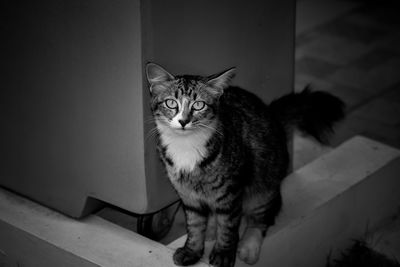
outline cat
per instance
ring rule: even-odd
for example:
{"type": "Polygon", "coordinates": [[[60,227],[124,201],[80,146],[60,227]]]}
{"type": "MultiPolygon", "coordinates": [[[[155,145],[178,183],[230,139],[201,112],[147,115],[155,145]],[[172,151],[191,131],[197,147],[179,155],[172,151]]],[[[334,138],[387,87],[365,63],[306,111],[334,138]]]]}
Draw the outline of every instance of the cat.
{"type": "Polygon", "coordinates": [[[155,63],[147,63],[146,72],[151,98],[150,104],[157,131],[158,150],[172,184],[182,201],[185,213],[187,236],[184,246],[176,250],[173,256],[175,264],[184,266],[196,263],[203,255],[206,231],[212,217],[216,221],[215,243],[208,260],[213,266],[226,267],[234,266],[236,255],[243,261],[251,265],[258,261],[261,246],[269,226],[273,225],[282,203],[280,188],[282,179],[287,175],[289,164],[287,141],[291,128],[295,127],[322,143],[326,143],[335,123],[344,117],[344,103],[338,98],[328,93],[306,89],[299,93],[291,93],[273,101],[268,105],[252,93],[238,87],[231,86],[231,81],[235,75],[235,67],[208,77],[189,75],[173,75],[155,63]],[[239,227],[242,220],[246,227],[239,241],[239,227]]]}

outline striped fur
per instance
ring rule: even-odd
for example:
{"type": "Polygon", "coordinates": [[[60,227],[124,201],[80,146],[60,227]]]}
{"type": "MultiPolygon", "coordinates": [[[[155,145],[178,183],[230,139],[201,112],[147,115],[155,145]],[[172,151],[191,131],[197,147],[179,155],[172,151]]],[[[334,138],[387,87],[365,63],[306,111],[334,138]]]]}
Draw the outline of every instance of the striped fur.
{"type": "MultiPolygon", "coordinates": [[[[279,100],[275,101],[272,107],[267,106],[255,95],[242,89],[228,85],[234,74],[234,69],[209,77],[191,76],[173,76],[158,65],[150,63],[146,69],[152,97],[151,106],[158,133],[158,148],[171,182],[179,195],[184,206],[188,236],[185,245],[174,253],[174,262],[178,265],[188,265],[196,263],[203,254],[206,231],[211,218],[216,221],[215,244],[209,259],[213,266],[234,266],[236,255],[248,264],[254,264],[258,259],[263,239],[269,226],[273,225],[281,206],[280,184],[286,174],[289,161],[285,128],[294,121],[307,121],[300,111],[294,120],[282,110],[279,100]],[[239,241],[239,227],[241,222],[246,223],[246,230],[239,241]]],[[[318,139],[318,133],[324,133],[341,117],[343,106],[330,105],[330,114],[340,114],[320,119],[319,124],[322,128],[311,133],[318,139]]],[[[322,100],[331,103],[342,103],[336,97],[324,94],[322,100]]],[[[284,97],[283,107],[294,97],[284,97]]],[[[325,103],[318,103],[317,108],[323,107],[325,103]]],[[[296,102],[298,97],[294,94],[296,102]]],[[[309,95],[314,96],[311,91],[309,95]]]]}

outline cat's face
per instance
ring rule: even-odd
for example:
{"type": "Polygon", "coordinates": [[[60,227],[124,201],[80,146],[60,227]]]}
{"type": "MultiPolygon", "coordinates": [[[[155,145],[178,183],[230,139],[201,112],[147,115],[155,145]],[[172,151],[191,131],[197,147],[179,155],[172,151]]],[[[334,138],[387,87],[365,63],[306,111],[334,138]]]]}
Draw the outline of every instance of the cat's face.
{"type": "Polygon", "coordinates": [[[161,67],[150,62],[146,67],[147,78],[150,84],[151,100],[151,108],[155,119],[158,126],[166,127],[179,134],[189,134],[197,130],[211,127],[215,122],[217,115],[219,99],[234,74],[234,70],[231,69],[221,74],[210,77],[192,76],[188,75],[178,76],[173,76],[161,67]]]}

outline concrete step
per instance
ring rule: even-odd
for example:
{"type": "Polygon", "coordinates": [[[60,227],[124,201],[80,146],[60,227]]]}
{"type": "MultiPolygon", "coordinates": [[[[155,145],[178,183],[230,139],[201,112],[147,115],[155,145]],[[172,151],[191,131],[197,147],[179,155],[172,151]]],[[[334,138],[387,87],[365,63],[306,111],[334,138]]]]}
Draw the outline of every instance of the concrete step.
{"type": "Polygon", "coordinates": [[[323,155],[332,150],[333,148],[329,146],[323,145],[318,142],[310,137],[306,137],[295,131],[293,138],[293,157],[292,155],[293,160],[292,167],[294,171],[302,167],[323,155]]]}
{"type": "MultiPolygon", "coordinates": [[[[260,261],[254,266],[324,266],[327,255],[347,247],[352,239],[364,235],[366,227],[372,227],[395,213],[400,203],[399,185],[400,163],[400,151],[374,141],[361,137],[355,137],[297,170],[286,178],[282,188],[284,206],[275,226],[270,229],[263,246],[260,261]]],[[[0,189],[0,266],[123,266],[173,266],[172,255],[175,249],[183,244],[185,235],[166,246],[160,243],[152,241],[124,228],[93,215],[89,216],[82,220],[77,220],[67,217],[10,192],[0,189]]],[[[196,266],[207,266],[206,258],[196,266]]],[[[238,260],[236,266],[247,266],[238,260]]],[[[208,252],[213,244],[208,243],[208,252]]]]}
{"type": "MultiPolygon", "coordinates": [[[[297,170],[285,179],[282,190],[284,203],[282,212],[278,218],[276,225],[270,229],[264,242],[259,262],[254,266],[308,266],[325,266],[328,254],[333,258],[343,249],[349,246],[354,238],[362,237],[368,227],[373,227],[395,213],[400,203],[400,181],[398,177],[400,173],[400,151],[385,145],[363,137],[358,136],[351,139],[331,151],[324,154],[317,159],[297,170]]],[[[172,249],[182,246],[186,237],[184,236],[168,245],[172,249]]],[[[204,259],[207,263],[207,255],[211,249],[213,243],[209,241],[204,259]]],[[[236,266],[248,266],[238,260],[236,266]]]]}

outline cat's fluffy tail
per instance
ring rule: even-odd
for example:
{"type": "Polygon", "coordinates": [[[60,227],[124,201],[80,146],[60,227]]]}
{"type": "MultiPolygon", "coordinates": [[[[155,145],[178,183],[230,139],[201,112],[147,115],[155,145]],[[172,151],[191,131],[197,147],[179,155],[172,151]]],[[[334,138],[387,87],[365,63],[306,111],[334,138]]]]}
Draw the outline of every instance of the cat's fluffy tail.
{"type": "Polygon", "coordinates": [[[311,91],[307,86],[301,93],[292,93],[284,96],[271,102],[270,107],[271,110],[279,121],[284,125],[286,129],[295,127],[304,133],[312,136],[321,143],[326,144],[331,133],[333,133],[333,125],[345,117],[345,105],[343,101],[336,97],[326,92],[318,91],[311,91]]]}

